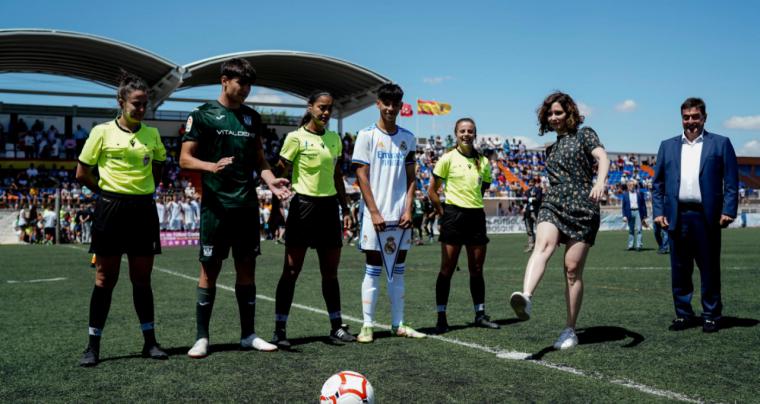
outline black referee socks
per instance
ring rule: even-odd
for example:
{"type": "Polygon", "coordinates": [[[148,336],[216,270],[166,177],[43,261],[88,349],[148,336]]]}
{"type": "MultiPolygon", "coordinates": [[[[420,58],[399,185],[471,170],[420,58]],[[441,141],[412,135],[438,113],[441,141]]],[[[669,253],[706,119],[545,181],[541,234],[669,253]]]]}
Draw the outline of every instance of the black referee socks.
{"type": "Polygon", "coordinates": [[[113,289],[94,286],[90,302],[89,325],[89,345],[94,349],[98,350],[100,345],[100,341],[102,330],[104,327],[110,308],[113,289]]]}

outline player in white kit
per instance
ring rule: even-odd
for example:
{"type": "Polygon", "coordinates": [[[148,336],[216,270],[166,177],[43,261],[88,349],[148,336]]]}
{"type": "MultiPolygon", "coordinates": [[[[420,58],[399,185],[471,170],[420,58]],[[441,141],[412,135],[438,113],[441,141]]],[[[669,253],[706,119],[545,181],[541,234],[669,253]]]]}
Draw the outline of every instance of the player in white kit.
{"type": "Polygon", "coordinates": [[[392,334],[402,337],[423,338],[427,336],[403,323],[404,305],[404,277],[406,253],[411,246],[411,210],[415,189],[415,161],[416,139],[411,132],[396,125],[396,119],[402,106],[403,91],[398,85],[389,83],[380,86],[376,104],[381,115],[377,123],[359,132],[355,143],[352,162],[357,166],[357,177],[362,194],[361,213],[361,224],[359,248],[366,256],[365,276],[362,285],[363,325],[357,341],[363,343],[373,342],[374,316],[381,274],[385,273],[388,280],[388,293],[391,303],[392,334]]]}
{"type": "Polygon", "coordinates": [[[159,223],[160,232],[166,230],[167,225],[166,220],[166,208],[163,202],[162,197],[156,197],[156,206],[159,223]]]}
{"type": "Polygon", "coordinates": [[[182,196],[180,206],[182,210],[183,222],[183,231],[190,231],[194,230],[195,216],[194,210],[186,198],[182,196]]]}
{"type": "Polygon", "coordinates": [[[175,195],[173,200],[170,201],[166,206],[169,212],[169,230],[174,231],[181,231],[181,224],[182,224],[180,215],[181,213],[181,207],[179,203],[179,199],[177,195],[175,195]]]}

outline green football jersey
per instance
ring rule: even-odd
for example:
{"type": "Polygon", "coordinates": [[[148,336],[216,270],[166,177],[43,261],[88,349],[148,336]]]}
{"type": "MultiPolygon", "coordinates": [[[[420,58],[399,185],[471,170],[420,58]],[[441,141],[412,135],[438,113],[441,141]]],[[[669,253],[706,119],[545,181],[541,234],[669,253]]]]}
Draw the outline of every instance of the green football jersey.
{"type": "Polygon", "coordinates": [[[204,161],[216,162],[225,157],[234,157],[233,163],[216,174],[207,172],[202,173],[202,203],[207,206],[221,206],[229,208],[257,206],[258,200],[253,175],[256,158],[256,136],[261,135],[262,125],[260,115],[253,109],[244,105],[235,110],[228,109],[217,101],[212,101],[201,106],[191,112],[186,124],[186,132],[182,140],[198,142],[197,158],[204,161]]]}

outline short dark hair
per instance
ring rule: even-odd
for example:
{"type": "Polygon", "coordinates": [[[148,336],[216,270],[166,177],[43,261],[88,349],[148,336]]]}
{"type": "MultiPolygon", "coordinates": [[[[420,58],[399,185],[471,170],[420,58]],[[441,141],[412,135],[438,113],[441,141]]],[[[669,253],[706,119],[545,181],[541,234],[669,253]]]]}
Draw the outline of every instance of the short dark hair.
{"type": "Polygon", "coordinates": [[[705,103],[701,98],[695,97],[690,97],[683,102],[681,106],[681,111],[682,113],[685,109],[698,108],[702,114],[702,115],[706,115],[706,107],[705,103]]]}
{"type": "Polygon", "coordinates": [[[384,101],[390,101],[396,103],[402,101],[404,93],[400,86],[394,83],[385,83],[380,86],[377,90],[377,99],[384,101]]]}
{"type": "Polygon", "coordinates": [[[257,77],[256,71],[250,63],[246,59],[240,58],[233,58],[226,61],[221,65],[220,76],[225,76],[229,79],[237,78],[250,84],[254,83],[257,77]]]}
{"type": "Polygon", "coordinates": [[[542,135],[553,130],[548,121],[548,115],[554,102],[558,102],[562,107],[566,114],[566,127],[570,133],[575,133],[584,120],[584,118],[580,113],[577,105],[570,95],[557,91],[547,96],[537,111],[539,124],[539,135],[542,135]]]}

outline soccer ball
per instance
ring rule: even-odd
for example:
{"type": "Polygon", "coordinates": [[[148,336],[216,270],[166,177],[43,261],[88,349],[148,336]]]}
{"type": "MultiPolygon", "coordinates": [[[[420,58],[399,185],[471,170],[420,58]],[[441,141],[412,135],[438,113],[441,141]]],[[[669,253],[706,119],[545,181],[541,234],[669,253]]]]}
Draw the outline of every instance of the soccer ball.
{"type": "Polygon", "coordinates": [[[374,404],[374,391],[372,386],[368,380],[361,374],[353,371],[342,371],[331,376],[322,386],[320,400],[320,404],[374,404]]]}

